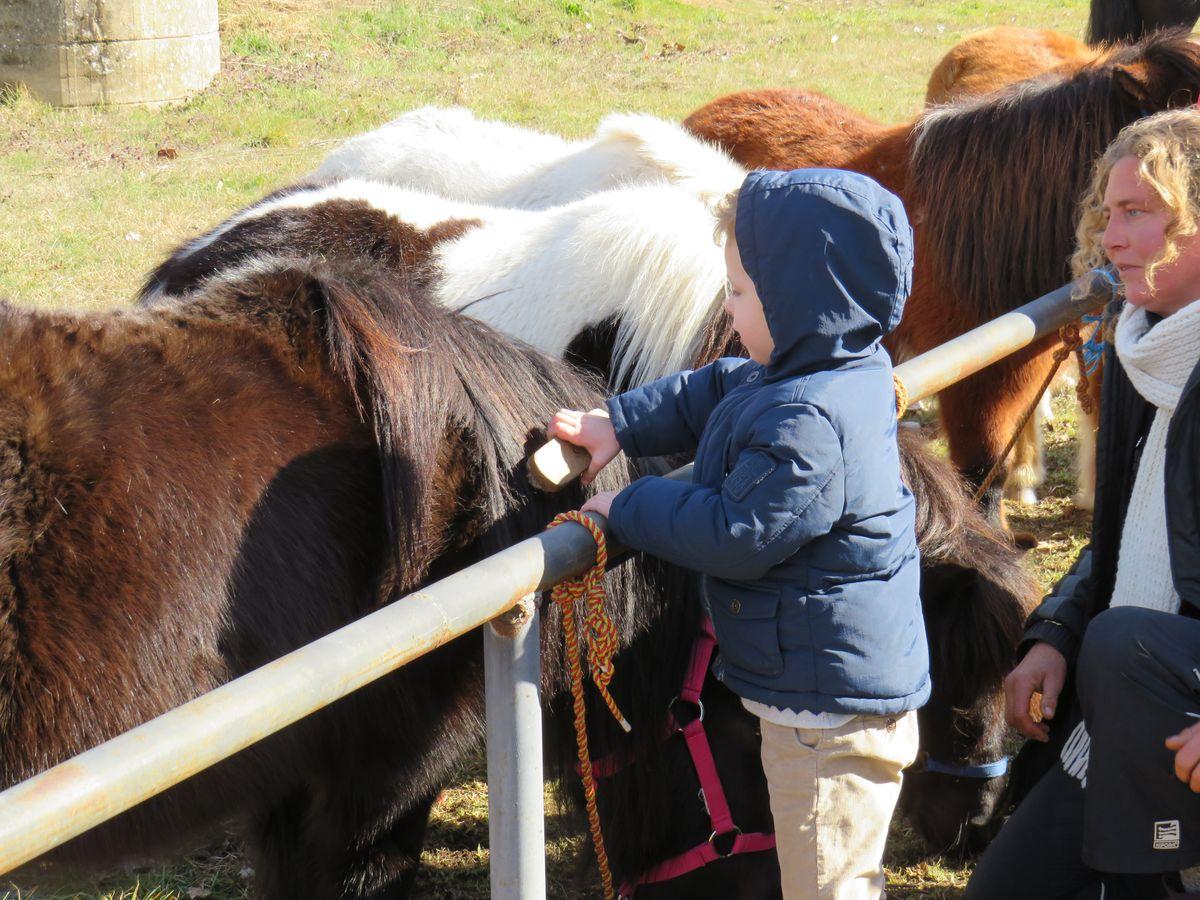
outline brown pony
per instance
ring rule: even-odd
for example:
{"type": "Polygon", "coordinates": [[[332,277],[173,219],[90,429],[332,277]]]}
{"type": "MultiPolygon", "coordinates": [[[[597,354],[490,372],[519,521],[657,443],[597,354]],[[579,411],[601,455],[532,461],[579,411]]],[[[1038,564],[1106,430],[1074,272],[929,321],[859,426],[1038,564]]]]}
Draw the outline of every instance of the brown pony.
{"type": "Polygon", "coordinates": [[[987,94],[1016,82],[1051,73],[1069,74],[1095,59],[1100,54],[1076,39],[1054,31],[1011,26],[1000,26],[970,35],[958,42],[942,57],[929,78],[925,99],[927,105],[943,104],[967,97],[987,94]]]}
{"type": "MultiPolygon", "coordinates": [[[[1162,33],[1131,47],[1115,48],[1077,71],[1019,84],[966,105],[929,110],[911,124],[885,126],[818,94],[790,89],[751,91],[722,97],[694,112],[684,123],[692,132],[719,143],[746,167],[787,168],[818,166],[845,168],[869,174],[905,199],[917,235],[914,289],[899,328],[889,337],[888,346],[899,360],[923,352],[1067,281],[1077,198],[1083,190],[1091,162],[1124,125],[1151,111],[1193,104],[1200,90],[1200,48],[1181,33],[1162,33]]],[[[1057,340],[1049,337],[941,393],[940,413],[954,463],[976,485],[994,464],[1050,367],[1057,340]]],[[[992,516],[1001,516],[1000,489],[995,486],[984,500],[992,516]]]]}
{"type": "MultiPolygon", "coordinates": [[[[409,265],[389,271],[359,259],[260,258],[183,299],[168,298],[154,308],[92,315],[38,313],[0,304],[0,687],[0,787],[9,786],[360,617],[380,604],[540,530],[555,513],[582,501],[578,488],[559,498],[530,491],[521,464],[556,407],[601,400],[594,381],[425,299],[430,236],[398,229],[409,265]]],[[[429,808],[463,754],[481,741],[482,670],[479,635],[473,632],[60,848],[53,857],[87,867],[111,866],[124,855],[163,852],[230,820],[239,822],[254,861],[257,894],[274,898],[404,897],[413,882],[429,808]]],[[[675,607],[635,564],[610,575],[607,589],[623,642],[665,659],[662,611],[675,607]]],[[[546,616],[545,697],[557,709],[566,695],[560,620],[553,609],[546,616]]],[[[613,471],[608,486],[619,487],[630,476],[613,471]]]]}

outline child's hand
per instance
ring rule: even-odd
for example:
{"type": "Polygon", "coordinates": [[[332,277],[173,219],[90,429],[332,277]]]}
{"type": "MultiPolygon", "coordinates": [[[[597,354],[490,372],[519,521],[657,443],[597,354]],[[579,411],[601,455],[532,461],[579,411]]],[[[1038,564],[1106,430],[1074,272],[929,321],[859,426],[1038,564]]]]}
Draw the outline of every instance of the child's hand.
{"type": "Polygon", "coordinates": [[[1166,739],[1166,747],[1170,750],[1176,751],[1174,766],[1176,776],[1195,792],[1200,793],[1200,723],[1197,723],[1166,739]]]}
{"type": "Polygon", "coordinates": [[[585,485],[593,481],[602,468],[620,453],[620,447],[607,411],[603,409],[594,409],[587,413],[562,409],[555,414],[547,429],[547,435],[587,449],[592,462],[580,478],[585,485]]]}
{"type": "Polygon", "coordinates": [[[617,491],[604,491],[598,493],[587,499],[581,508],[581,512],[595,512],[603,516],[607,519],[609,517],[612,502],[619,492],[617,491]]]}

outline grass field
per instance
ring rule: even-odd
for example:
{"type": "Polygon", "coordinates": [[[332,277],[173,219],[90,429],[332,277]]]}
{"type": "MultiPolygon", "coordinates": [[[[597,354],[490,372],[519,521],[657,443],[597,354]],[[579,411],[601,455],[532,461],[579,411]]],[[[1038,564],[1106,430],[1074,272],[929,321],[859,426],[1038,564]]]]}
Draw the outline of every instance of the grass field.
{"type": "MultiPolygon", "coordinates": [[[[146,272],[173,246],[269,191],[311,170],[337,141],[421,104],[463,104],[484,115],[582,137],[610,110],[635,110],[678,118],[717,94],[760,85],[816,88],[883,120],[900,121],[917,113],[934,62],[959,38],[982,27],[1013,23],[1082,33],[1086,0],[692,0],[428,0],[418,3],[296,0],[228,0],[221,5],[223,69],[211,88],[187,103],[155,109],[54,110],[18,90],[0,89],[0,297],[40,307],[102,308],[129,303],[146,272]]],[[[235,843],[219,843],[186,859],[166,861],[94,880],[46,888],[36,874],[22,875],[1,897],[178,900],[247,897],[250,872],[235,843]]],[[[418,893],[423,897],[487,897],[486,792],[479,760],[472,760],[436,809],[418,893]]],[[[1058,417],[1047,429],[1052,477],[1043,503],[1015,510],[1014,525],[1035,532],[1043,542],[1027,559],[1045,585],[1054,580],[1080,547],[1088,519],[1070,506],[1074,427],[1070,404],[1060,400],[1058,417]]],[[[901,827],[889,843],[890,888],[894,897],[958,897],[969,870],[922,858],[912,838],[901,827]]],[[[599,896],[574,882],[574,853],[581,841],[549,800],[548,854],[553,897],[599,896]]]]}

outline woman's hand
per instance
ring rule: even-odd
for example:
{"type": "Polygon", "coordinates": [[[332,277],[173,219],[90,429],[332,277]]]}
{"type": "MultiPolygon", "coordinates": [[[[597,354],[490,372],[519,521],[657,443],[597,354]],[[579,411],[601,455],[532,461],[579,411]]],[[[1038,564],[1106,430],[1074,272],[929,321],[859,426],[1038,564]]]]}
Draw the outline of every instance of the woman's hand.
{"type": "Polygon", "coordinates": [[[607,519],[609,517],[612,502],[619,492],[617,491],[604,491],[598,493],[587,499],[581,508],[581,512],[595,512],[603,516],[607,519]]]}
{"type": "Polygon", "coordinates": [[[1174,767],[1176,776],[1183,782],[1188,785],[1193,792],[1200,793],[1200,721],[1167,738],[1165,743],[1168,749],[1175,751],[1174,767]]]}
{"type": "Polygon", "coordinates": [[[1031,701],[1035,692],[1041,692],[1040,711],[1042,719],[1048,720],[1053,718],[1057,701],[1067,675],[1067,663],[1062,653],[1047,643],[1038,642],[1029,651],[1021,662],[1006,678],[1004,684],[1006,703],[1005,715],[1007,722],[1027,737],[1044,742],[1049,739],[1049,728],[1040,721],[1035,721],[1030,711],[1031,701]]]}
{"type": "MultiPolygon", "coordinates": [[[[581,477],[581,482],[586,485],[593,481],[599,471],[620,453],[620,447],[607,411],[603,409],[594,409],[586,413],[573,410],[560,409],[554,416],[547,429],[547,435],[587,449],[591,457],[591,463],[581,477]]],[[[607,517],[607,508],[603,514],[607,517]]]]}

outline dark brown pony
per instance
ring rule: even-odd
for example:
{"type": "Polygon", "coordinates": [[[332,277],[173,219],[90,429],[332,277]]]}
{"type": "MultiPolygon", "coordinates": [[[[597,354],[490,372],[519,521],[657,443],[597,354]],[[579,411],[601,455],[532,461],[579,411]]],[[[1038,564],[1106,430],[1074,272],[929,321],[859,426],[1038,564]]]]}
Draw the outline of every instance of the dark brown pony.
{"type": "MultiPolygon", "coordinates": [[[[559,364],[426,301],[430,236],[398,228],[400,266],[383,269],[370,260],[261,256],[206,280],[200,289],[137,311],[81,316],[0,308],[0,612],[0,786],[21,780],[361,616],[385,601],[538,530],[557,511],[580,503],[577,489],[556,498],[530,492],[520,464],[554,407],[600,400],[593,385],[559,364]]],[[[125,854],[163,852],[232,818],[240,822],[256,869],[256,892],[269,897],[404,897],[411,889],[430,805],[463,754],[480,742],[482,693],[478,634],[465,637],[73,841],[53,856],[83,866],[110,866],[125,854]]],[[[594,751],[633,753],[641,762],[606,785],[601,805],[616,875],[623,880],[707,837],[708,822],[680,739],[659,740],[666,704],[679,687],[699,613],[688,575],[648,561],[611,573],[606,586],[622,644],[613,691],[637,727],[627,737],[591,697],[594,751]]],[[[1010,546],[977,542],[987,528],[971,512],[947,467],[905,437],[905,476],[916,490],[922,547],[936,569],[954,641],[976,629],[992,637],[963,651],[958,685],[944,685],[934,702],[955,705],[958,690],[996,666],[981,661],[992,652],[1007,660],[1020,620],[1021,569],[1010,546]]],[[[747,831],[772,828],[754,719],[710,676],[705,698],[714,750],[737,822],[747,831]]],[[[653,897],[778,897],[778,871],[772,853],[736,857],[643,893],[653,897]]],[[[548,754],[573,797],[577,796],[559,616],[550,609],[544,627],[548,754]]],[[[972,752],[994,753],[986,722],[962,721],[972,752]]],[[[628,475],[609,470],[598,487],[617,487],[628,475]]],[[[927,816],[955,815],[931,804],[927,816]]]]}
{"type": "MultiPolygon", "coordinates": [[[[520,464],[556,407],[600,401],[596,386],[567,367],[424,300],[430,238],[410,230],[402,236],[412,265],[391,271],[360,260],[263,259],[150,309],[94,315],[45,314],[0,304],[0,698],[0,788],[19,781],[358,618],[387,600],[539,531],[556,512],[581,503],[577,488],[560,497],[531,492],[520,464]]],[[[430,805],[460,758],[481,740],[481,647],[473,632],[64,846],[54,857],[88,867],[111,866],[125,854],[166,851],[230,819],[240,823],[254,862],[257,894],[277,898],[404,897],[412,884],[430,805]]],[[[653,653],[685,639],[661,628],[665,589],[635,564],[610,575],[607,588],[623,643],[653,653]]],[[[558,615],[547,612],[546,697],[561,709],[566,685],[558,615]]],[[[629,476],[612,471],[607,486],[618,487],[629,476]]]]}
{"type": "MultiPolygon", "coordinates": [[[[1182,33],[1167,33],[1107,53],[1069,76],[1061,74],[1014,86],[971,103],[927,112],[913,123],[888,127],[816,93],[785,89],[749,91],[720,98],[693,113],[684,123],[694,133],[719,143],[745,166],[787,169],[814,165],[847,168],[869,174],[904,198],[917,234],[914,286],[902,323],[887,343],[900,360],[929,349],[1065,282],[1069,276],[1067,260],[1072,248],[1076,203],[1088,177],[1091,163],[1123,126],[1152,111],[1194,104],[1200,89],[1200,49],[1182,33]]],[[[1000,454],[1050,366],[1056,340],[1051,337],[940,393],[940,412],[954,463],[977,485],[1000,454]]],[[[1000,516],[1000,489],[995,487],[985,501],[990,515],[1000,516]]]]}

